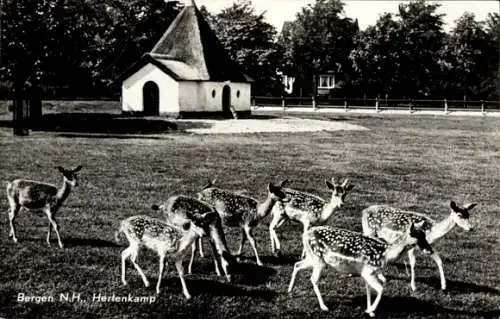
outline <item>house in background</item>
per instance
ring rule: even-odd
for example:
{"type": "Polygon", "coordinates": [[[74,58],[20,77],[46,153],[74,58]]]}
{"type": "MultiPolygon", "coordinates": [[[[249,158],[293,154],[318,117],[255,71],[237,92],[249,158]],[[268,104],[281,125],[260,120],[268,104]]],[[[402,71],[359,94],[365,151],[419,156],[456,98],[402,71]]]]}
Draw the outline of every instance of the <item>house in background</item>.
{"type": "Polygon", "coordinates": [[[183,9],[178,15],[161,38],[150,52],[146,54],[122,75],[122,113],[141,113],[145,115],[164,115],[176,117],[195,117],[209,115],[223,115],[232,118],[234,110],[237,114],[249,114],[251,103],[251,87],[252,79],[243,73],[238,65],[233,62],[196,6],[193,1],[188,1],[183,9]]]}

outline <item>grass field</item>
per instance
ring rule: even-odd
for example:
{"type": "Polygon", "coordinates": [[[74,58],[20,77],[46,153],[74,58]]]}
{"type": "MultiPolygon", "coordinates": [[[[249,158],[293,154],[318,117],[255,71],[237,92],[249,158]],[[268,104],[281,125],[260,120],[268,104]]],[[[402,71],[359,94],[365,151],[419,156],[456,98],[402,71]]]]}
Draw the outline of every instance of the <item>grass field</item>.
{"type": "MultiPolygon", "coordinates": [[[[443,260],[449,290],[440,292],[437,268],[430,258],[417,257],[417,292],[412,294],[402,260],[386,267],[389,282],[376,314],[382,318],[498,318],[500,314],[500,247],[499,243],[500,155],[500,118],[469,118],[332,115],[308,115],[330,121],[343,121],[368,127],[370,131],[349,131],[283,134],[193,135],[169,129],[168,133],[143,136],[122,134],[96,136],[91,133],[67,135],[60,131],[36,131],[25,137],[12,137],[5,105],[0,109],[3,124],[0,128],[0,179],[5,181],[21,177],[58,183],[62,180],[53,166],[85,166],[80,175],[80,186],[70,196],[58,215],[61,236],[67,247],[59,250],[53,236],[53,248],[45,244],[47,220],[41,213],[33,214],[22,212],[17,220],[18,245],[8,239],[7,199],[3,194],[0,198],[3,216],[0,225],[0,318],[161,318],[184,317],[207,318],[252,318],[289,317],[362,318],[366,302],[364,284],[360,278],[349,278],[330,269],[323,273],[320,288],[330,312],[324,313],[320,310],[309,279],[310,271],[300,272],[293,294],[286,293],[293,265],[301,253],[300,225],[289,223],[279,229],[284,256],[281,260],[271,256],[267,217],[256,229],[257,245],[265,267],[257,267],[248,243],[244,250],[246,258],[235,274],[235,283],[228,284],[214,273],[211,258],[196,258],[193,274],[186,277],[193,300],[184,299],[175,269],[171,264],[164,276],[163,290],[154,303],[108,303],[92,302],[92,294],[154,296],[154,287],[144,288],[141,279],[130,264],[127,272],[129,287],[122,287],[120,280],[120,253],[125,248],[114,243],[113,236],[120,219],[136,214],[156,215],[148,207],[175,194],[193,195],[210,179],[216,177],[221,187],[248,192],[258,198],[264,197],[266,184],[288,178],[294,188],[329,196],[323,181],[333,176],[349,178],[356,186],[346,200],[346,207],[331,218],[330,225],[361,231],[361,210],[371,204],[386,203],[427,213],[437,219],[447,217],[449,201],[480,203],[470,212],[476,231],[468,233],[456,228],[435,245],[443,260]],[[87,302],[24,303],[16,301],[18,294],[45,296],[78,292],[87,302]]],[[[144,252],[138,260],[153,284],[157,282],[158,260],[152,253],[144,252]]],[[[236,251],[240,233],[229,229],[226,233],[231,248],[236,251]]],[[[79,111],[102,112],[94,105],[78,104],[79,111]]],[[[62,104],[50,107],[50,112],[67,111],[62,104]]],[[[105,103],[104,111],[114,103],[105,103]]]]}

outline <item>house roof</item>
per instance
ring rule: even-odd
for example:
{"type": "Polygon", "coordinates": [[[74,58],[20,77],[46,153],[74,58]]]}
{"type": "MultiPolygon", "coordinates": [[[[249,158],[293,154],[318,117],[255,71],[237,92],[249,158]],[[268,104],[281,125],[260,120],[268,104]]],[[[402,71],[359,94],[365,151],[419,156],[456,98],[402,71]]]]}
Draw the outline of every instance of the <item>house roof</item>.
{"type": "Polygon", "coordinates": [[[244,74],[236,63],[231,60],[228,54],[199,10],[193,3],[188,2],[150,52],[143,57],[123,74],[122,78],[128,77],[147,63],[151,63],[178,81],[186,80],[195,81],[222,81],[245,82],[254,82],[251,78],[244,74]]]}

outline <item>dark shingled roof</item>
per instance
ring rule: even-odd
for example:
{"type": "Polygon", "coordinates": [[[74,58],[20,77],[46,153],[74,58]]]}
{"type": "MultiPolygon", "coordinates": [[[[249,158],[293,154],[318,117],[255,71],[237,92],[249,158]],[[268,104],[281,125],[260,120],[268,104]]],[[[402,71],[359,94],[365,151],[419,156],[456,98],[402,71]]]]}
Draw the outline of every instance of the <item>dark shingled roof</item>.
{"type": "Polygon", "coordinates": [[[203,81],[216,81],[253,82],[251,78],[243,73],[238,65],[232,61],[201,13],[195,5],[187,5],[178,15],[161,38],[150,52],[144,56],[124,73],[121,78],[126,78],[148,63],[152,63],[170,76],[176,80],[203,81]]]}

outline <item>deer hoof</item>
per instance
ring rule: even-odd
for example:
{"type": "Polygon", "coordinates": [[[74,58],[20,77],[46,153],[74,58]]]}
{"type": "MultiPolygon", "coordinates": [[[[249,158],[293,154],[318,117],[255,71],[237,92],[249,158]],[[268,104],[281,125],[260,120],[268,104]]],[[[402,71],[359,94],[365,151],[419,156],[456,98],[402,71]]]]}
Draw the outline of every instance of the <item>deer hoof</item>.
{"type": "Polygon", "coordinates": [[[263,265],[264,264],[260,261],[257,261],[257,265],[262,267],[263,265]]]}
{"type": "Polygon", "coordinates": [[[122,284],[125,286],[129,285],[128,284],[128,282],[124,280],[122,280],[122,284]]]}
{"type": "Polygon", "coordinates": [[[319,307],[324,311],[329,311],[329,309],[326,305],[323,305],[319,307]]]}
{"type": "Polygon", "coordinates": [[[368,310],[368,309],[364,312],[367,314],[371,317],[374,317],[375,316],[373,311],[372,310],[368,310]]]}
{"type": "Polygon", "coordinates": [[[143,284],[145,284],[145,287],[149,287],[150,285],[149,281],[147,281],[143,284]]]}

